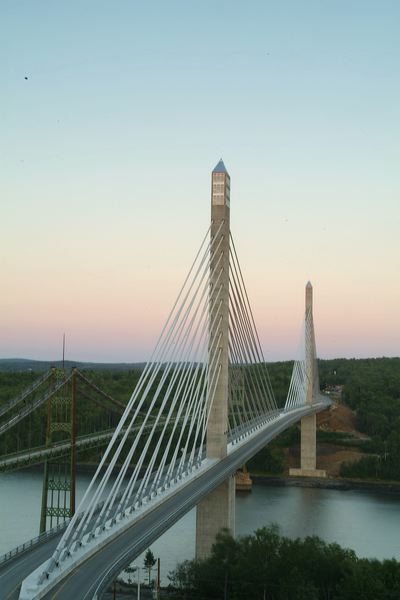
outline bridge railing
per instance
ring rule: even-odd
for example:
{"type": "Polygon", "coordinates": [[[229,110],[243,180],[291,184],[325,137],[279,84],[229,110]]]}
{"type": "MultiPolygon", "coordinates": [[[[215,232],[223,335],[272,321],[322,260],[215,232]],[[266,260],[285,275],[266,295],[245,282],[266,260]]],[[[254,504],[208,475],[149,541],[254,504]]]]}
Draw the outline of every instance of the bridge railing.
{"type": "Polygon", "coordinates": [[[31,550],[35,546],[47,541],[55,536],[62,531],[67,527],[68,521],[65,521],[48,531],[43,533],[32,539],[14,548],[0,557],[0,566],[1,566],[13,558],[31,550]]]}
{"type": "MultiPolygon", "coordinates": [[[[27,449],[1,455],[0,458],[0,465],[7,462],[7,461],[21,457],[22,460],[29,459],[32,457],[43,454],[44,456],[51,455],[53,450],[56,454],[60,450],[62,450],[66,447],[70,447],[71,443],[69,438],[54,443],[50,445],[33,446],[27,449]]],[[[94,440],[113,436],[114,428],[110,428],[96,433],[90,433],[78,436],[76,439],[76,446],[83,445],[94,440]]]]}
{"type": "Polygon", "coordinates": [[[39,406],[44,403],[65,385],[71,378],[70,374],[65,380],[63,380],[54,387],[47,391],[43,394],[33,400],[28,404],[19,409],[19,411],[7,421],[0,425],[0,435],[12,427],[29,414],[39,406]]]}
{"type": "Polygon", "coordinates": [[[7,412],[12,408],[21,402],[35,390],[39,387],[46,381],[50,378],[51,371],[47,371],[38,379],[33,382],[16,396],[3,405],[0,409],[0,417],[7,412]]]}
{"type": "MultiPolygon", "coordinates": [[[[53,538],[66,529],[69,523],[70,519],[66,519],[66,520],[49,530],[23,543],[9,551],[2,556],[0,556],[0,568],[7,562],[20,555],[33,549],[32,548],[41,544],[53,538]]],[[[92,517],[95,517],[100,512],[104,504],[104,500],[97,504],[92,517]]],[[[77,523],[82,518],[83,512],[77,516],[77,523]]],[[[117,502],[122,496],[122,492],[116,496],[117,502]]]]}
{"type": "MultiPolygon", "coordinates": [[[[23,465],[30,464],[34,462],[41,462],[44,457],[51,457],[56,456],[70,447],[70,440],[66,439],[48,446],[36,446],[22,451],[18,451],[0,456],[0,472],[6,471],[14,467],[19,464],[23,465]]],[[[114,433],[115,429],[111,428],[100,432],[81,435],[76,438],[76,447],[79,449],[101,442],[101,440],[111,438],[114,433]]],[[[139,426],[133,428],[129,435],[134,435],[139,431],[139,426]]],[[[153,426],[152,421],[143,428],[147,430],[153,426]]],[[[160,418],[159,427],[163,427],[165,420],[160,418]]],[[[120,437],[125,434],[126,428],[123,428],[119,434],[120,437]]]]}
{"type": "Polygon", "coordinates": [[[273,419],[277,417],[282,413],[283,409],[278,408],[271,411],[267,414],[262,416],[254,417],[250,419],[245,423],[230,430],[228,437],[228,443],[234,444],[248,436],[253,433],[255,429],[261,428],[266,422],[273,419]]]}

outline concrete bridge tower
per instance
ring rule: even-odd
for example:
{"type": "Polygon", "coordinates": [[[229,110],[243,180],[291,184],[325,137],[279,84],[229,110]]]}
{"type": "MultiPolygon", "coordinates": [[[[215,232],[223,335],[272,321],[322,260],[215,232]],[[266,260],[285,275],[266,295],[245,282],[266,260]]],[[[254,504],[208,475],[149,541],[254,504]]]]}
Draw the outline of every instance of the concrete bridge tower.
{"type": "MultiPolygon", "coordinates": [[[[221,159],[212,173],[211,206],[211,237],[213,241],[210,265],[210,322],[214,328],[210,331],[209,366],[217,359],[219,365],[214,398],[208,423],[206,449],[207,457],[213,459],[225,458],[227,451],[228,415],[228,369],[229,303],[229,255],[230,233],[230,177],[221,159]],[[213,303],[218,293],[218,301],[213,303]]],[[[196,558],[202,558],[209,554],[217,533],[223,528],[228,528],[234,535],[235,499],[234,477],[230,477],[219,486],[197,505],[196,528],[196,558]]]]}
{"type": "MultiPolygon", "coordinates": [[[[316,352],[313,319],[313,288],[309,281],[306,286],[305,295],[305,369],[307,381],[306,404],[311,406],[314,401],[314,397],[319,391],[319,383],[316,362],[316,352]]],[[[290,469],[289,474],[295,476],[326,477],[326,471],[316,468],[316,415],[315,413],[301,419],[301,453],[300,468],[290,469]]]]}

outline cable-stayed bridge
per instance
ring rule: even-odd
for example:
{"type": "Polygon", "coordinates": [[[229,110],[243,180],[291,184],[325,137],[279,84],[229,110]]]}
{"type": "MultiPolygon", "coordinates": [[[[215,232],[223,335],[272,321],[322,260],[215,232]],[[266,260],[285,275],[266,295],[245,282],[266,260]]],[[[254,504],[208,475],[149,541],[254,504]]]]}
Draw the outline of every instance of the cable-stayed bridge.
{"type": "Polygon", "coordinates": [[[316,470],[315,439],[315,414],[330,403],[320,395],[312,310],[312,286],[306,285],[306,304],[301,351],[295,363],[285,406],[278,406],[273,392],[230,228],[230,178],[221,160],[212,173],[211,223],[159,338],[152,356],[144,369],[79,506],[62,534],[37,545],[32,553],[22,556],[17,570],[17,559],[0,569],[0,584],[10,589],[24,579],[19,597],[25,600],[44,597],[69,598],[98,598],[117,573],[190,509],[197,505],[196,555],[200,557],[207,555],[218,531],[226,526],[234,533],[234,493],[233,476],[235,471],[279,433],[297,421],[302,420],[301,468],[297,472],[302,475],[323,474],[316,470]]]}

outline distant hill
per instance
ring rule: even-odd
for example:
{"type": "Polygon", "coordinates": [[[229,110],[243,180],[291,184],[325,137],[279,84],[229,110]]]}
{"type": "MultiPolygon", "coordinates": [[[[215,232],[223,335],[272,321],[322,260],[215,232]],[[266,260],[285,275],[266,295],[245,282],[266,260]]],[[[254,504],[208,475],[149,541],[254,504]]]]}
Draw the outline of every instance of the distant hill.
{"type": "MultiPolygon", "coordinates": [[[[62,367],[62,361],[43,361],[28,359],[8,358],[10,359],[0,359],[0,372],[8,372],[45,371],[53,366],[58,368],[62,367]]],[[[146,363],[107,363],[85,362],[71,361],[65,361],[65,368],[69,369],[73,367],[77,367],[81,370],[122,370],[124,371],[134,369],[143,368],[146,363]]]]}

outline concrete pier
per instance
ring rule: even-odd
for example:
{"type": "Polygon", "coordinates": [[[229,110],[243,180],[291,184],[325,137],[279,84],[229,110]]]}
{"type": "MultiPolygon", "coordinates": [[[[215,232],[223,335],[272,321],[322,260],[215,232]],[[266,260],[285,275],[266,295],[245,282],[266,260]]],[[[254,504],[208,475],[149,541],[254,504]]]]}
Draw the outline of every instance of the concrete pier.
{"type": "MultiPolygon", "coordinates": [[[[326,471],[316,468],[316,414],[301,419],[301,453],[300,468],[293,468],[289,470],[289,475],[311,477],[326,477],[326,471]]],[[[305,321],[306,325],[305,329],[306,363],[307,389],[306,404],[311,405],[313,402],[315,392],[317,387],[316,383],[315,360],[316,355],[314,330],[313,321],[313,288],[309,281],[306,286],[305,303],[305,321]]]]}
{"type": "Polygon", "coordinates": [[[196,558],[203,558],[209,555],[217,534],[224,528],[229,529],[233,536],[235,532],[235,482],[234,477],[231,477],[225,481],[212,492],[197,506],[196,519],[196,558]]]}
{"type": "MultiPolygon", "coordinates": [[[[214,323],[214,330],[210,331],[209,365],[218,364],[219,372],[207,429],[206,453],[208,458],[224,458],[227,452],[228,418],[228,367],[229,357],[228,353],[229,331],[229,243],[230,221],[230,178],[222,159],[212,172],[211,209],[211,236],[214,241],[210,267],[210,323],[214,323]],[[218,293],[218,300],[213,308],[213,301],[218,293]]],[[[196,558],[203,558],[209,554],[216,535],[224,527],[234,533],[234,515],[235,491],[234,478],[230,478],[213,491],[197,506],[196,527],[196,558]]],[[[209,381],[209,394],[212,382],[209,381]]]]}

